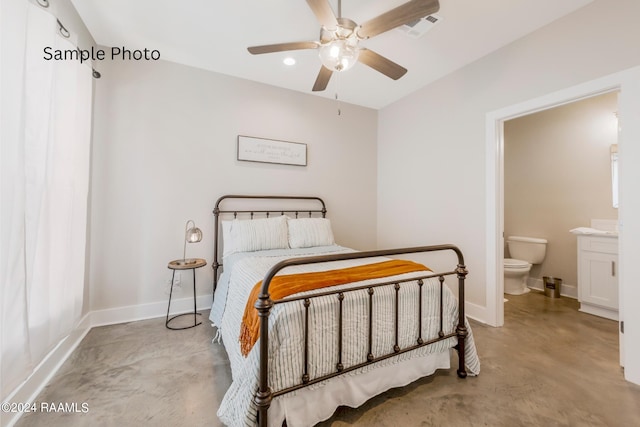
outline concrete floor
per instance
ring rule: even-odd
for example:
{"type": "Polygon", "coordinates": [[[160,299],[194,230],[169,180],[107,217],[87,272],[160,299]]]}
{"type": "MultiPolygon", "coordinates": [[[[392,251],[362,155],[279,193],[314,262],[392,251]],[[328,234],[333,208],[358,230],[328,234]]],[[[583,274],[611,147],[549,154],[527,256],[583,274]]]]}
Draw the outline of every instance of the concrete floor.
{"type": "MultiPolygon", "coordinates": [[[[493,328],[471,322],[482,365],[481,376],[459,380],[454,371],[437,373],[403,388],[389,391],[369,401],[358,409],[340,408],[323,426],[640,426],[640,387],[623,381],[623,372],[618,363],[618,338],[616,322],[577,312],[577,301],[565,298],[550,299],[537,291],[521,296],[510,296],[505,306],[505,327],[493,328]]],[[[219,426],[216,411],[230,380],[230,372],[225,351],[221,345],[210,343],[215,331],[206,323],[193,329],[173,332],[164,328],[164,318],[145,321],[93,328],[38,398],[36,402],[77,403],[78,409],[87,408],[86,413],[29,413],[22,417],[16,426],[219,426]]]]}

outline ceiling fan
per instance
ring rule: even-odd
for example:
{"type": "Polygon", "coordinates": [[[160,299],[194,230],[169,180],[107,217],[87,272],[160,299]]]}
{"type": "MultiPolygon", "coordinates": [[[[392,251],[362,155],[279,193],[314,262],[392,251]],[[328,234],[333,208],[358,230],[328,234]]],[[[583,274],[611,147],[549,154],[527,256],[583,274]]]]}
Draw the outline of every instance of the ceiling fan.
{"type": "Polygon", "coordinates": [[[313,87],[312,91],[321,91],[325,90],[333,73],[348,70],[358,61],[395,80],[399,79],[406,73],[407,69],[369,49],[359,46],[359,41],[368,39],[405,24],[435,13],[439,10],[439,0],[412,0],[386,12],[360,25],[349,19],[341,17],[341,0],[338,1],[338,18],[334,13],[328,0],[306,0],[321,25],[320,41],[293,42],[249,47],[248,51],[252,54],[261,54],[295,50],[318,49],[322,65],[313,87]]]}

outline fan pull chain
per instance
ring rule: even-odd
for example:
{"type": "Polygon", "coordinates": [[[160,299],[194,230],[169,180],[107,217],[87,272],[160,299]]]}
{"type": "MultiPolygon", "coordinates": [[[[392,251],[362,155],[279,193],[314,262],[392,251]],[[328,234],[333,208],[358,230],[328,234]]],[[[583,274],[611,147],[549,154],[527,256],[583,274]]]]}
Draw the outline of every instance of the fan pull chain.
{"type": "Polygon", "coordinates": [[[337,105],[337,115],[340,116],[341,116],[341,112],[339,96],[338,95],[340,83],[340,72],[338,72],[336,78],[336,87],[335,98],[337,105]]]}

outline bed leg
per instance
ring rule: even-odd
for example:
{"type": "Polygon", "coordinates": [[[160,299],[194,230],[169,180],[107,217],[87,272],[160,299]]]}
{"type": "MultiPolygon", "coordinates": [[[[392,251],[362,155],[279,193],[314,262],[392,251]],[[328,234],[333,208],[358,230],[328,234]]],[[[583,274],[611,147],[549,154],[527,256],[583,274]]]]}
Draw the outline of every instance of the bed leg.
{"type": "Polygon", "coordinates": [[[258,390],[254,398],[254,402],[258,409],[258,425],[261,427],[267,427],[268,419],[267,414],[272,398],[272,392],[268,384],[268,346],[269,314],[273,304],[267,292],[261,293],[255,306],[258,311],[258,315],[260,320],[260,330],[259,349],[260,353],[259,370],[259,385],[258,390]]]}
{"type": "Polygon", "coordinates": [[[271,390],[267,390],[266,394],[258,391],[254,398],[254,401],[258,408],[258,415],[257,419],[259,427],[267,427],[268,418],[267,417],[267,413],[272,399],[271,390]]]}
{"type": "Polygon", "coordinates": [[[460,378],[466,378],[467,374],[465,364],[465,343],[468,332],[465,321],[466,320],[465,311],[465,279],[468,272],[464,264],[461,261],[458,265],[456,272],[457,272],[459,297],[459,317],[456,332],[458,340],[458,354],[459,364],[457,374],[460,378]]]}
{"type": "Polygon", "coordinates": [[[465,341],[468,334],[467,328],[463,324],[462,326],[458,325],[456,331],[458,338],[458,343],[457,347],[459,364],[457,374],[461,378],[466,378],[467,374],[465,364],[465,341]]]}

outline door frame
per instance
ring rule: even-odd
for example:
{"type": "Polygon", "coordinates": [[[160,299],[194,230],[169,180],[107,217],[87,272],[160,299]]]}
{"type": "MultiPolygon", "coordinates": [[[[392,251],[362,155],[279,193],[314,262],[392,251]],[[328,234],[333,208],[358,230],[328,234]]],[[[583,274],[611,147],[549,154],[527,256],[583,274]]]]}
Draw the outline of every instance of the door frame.
{"type": "MultiPolygon", "coordinates": [[[[487,196],[486,211],[486,244],[487,264],[486,285],[487,323],[496,327],[504,326],[504,279],[503,275],[504,243],[504,122],[513,119],[606,93],[623,90],[624,72],[623,72],[564,89],[536,98],[487,113],[486,118],[486,192],[487,196]]],[[[623,269],[622,262],[619,269],[623,269]]]]}

